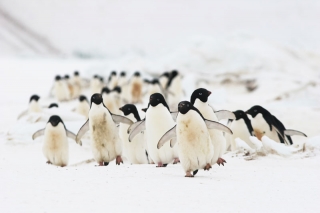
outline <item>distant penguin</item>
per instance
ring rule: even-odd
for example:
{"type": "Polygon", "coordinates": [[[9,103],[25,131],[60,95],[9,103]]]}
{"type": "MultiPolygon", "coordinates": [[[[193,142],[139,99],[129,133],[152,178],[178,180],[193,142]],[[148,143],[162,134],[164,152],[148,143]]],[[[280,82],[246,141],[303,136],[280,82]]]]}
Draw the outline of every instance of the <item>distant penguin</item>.
{"type": "MultiPolygon", "coordinates": [[[[37,131],[32,136],[33,140],[40,136],[44,135],[43,154],[47,159],[47,163],[63,167],[68,164],[69,154],[69,146],[67,138],[68,137],[74,140],[76,139],[76,135],[71,132],[67,130],[63,122],[59,116],[54,115],[50,117],[48,122],[45,128],[37,131]]],[[[77,144],[82,145],[81,140],[77,144]]]]}
{"type": "Polygon", "coordinates": [[[131,94],[129,94],[129,84],[125,70],[124,72],[123,70],[120,74],[118,81],[118,86],[121,87],[121,101],[125,103],[129,103],[129,102],[131,99],[131,94]]]}
{"type": "Polygon", "coordinates": [[[256,106],[251,107],[246,113],[252,116],[251,122],[253,127],[254,132],[256,136],[260,141],[263,135],[265,135],[271,139],[277,142],[284,143],[288,145],[292,145],[293,144],[292,140],[290,136],[297,135],[307,137],[305,134],[296,130],[287,130],[281,122],[267,110],[259,105],[254,105],[256,106]]]}
{"type": "Polygon", "coordinates": [[[113,113],[118,114],[119,108],[118,104],[114,95],[115,95],[114,92],[107,87],[104,87],[101,92],[103,100],[104,105],[113,113]]]}
{"type": "Polygon", "coordinates": [[[116,71],[112,71],[110,74],[108,81],[108,89],[109,87],[112,91],[117,85],[118,81],[118,79],[116,71]]]}
{"type": "Polygon", "coordinates": [[[252,149],[256,148],[255,144],[251,143],[250,136],[254,136],[254,133],[252,125],[250,120],[245,112],[241,110],[238,110],[233,112],[235,115],[236,119],[232,120],[230,120],[228,125],[230,129],[231,129],[233,133],[232,135],[228,135],[227,140],[227,149],[228,149],[230,145],[231,151],[235,151],[236,149],[236,144],[235,139],[238,138],[247,143],[252,149]]]}
{"type": "Polygon", "coordinates": [[[166,94],[160,83],[158,79],[154,79],[148,82],[148,84],[147,89],[148,87],[147,92],[147,97],[151,97],[149,96],[155,93],[159,93],[163,95],[165,98],[166,96],[166,94]]]}
{"type": "Polygon", "coordinates": [[[67,82],[64,79],[60,78],[62,77],[58,75],[55,77],[55,81],[53,87],[53,94],[55,98],[59,101],[65,101],[69,100],[70,96],[70,93],[67,82]]]}
{"type": "Polygon", "coordinates": [[[98,75],[94,75],[90,82],[90,90],[92,94],[96,93],[100,93],[103,86],[103,83],[102,84],[101,80],[103,81],[103,78],[102,80],[98,75]]]}
{"type": "Polygon", "coordinates": [[[193,177],[197,173],[199,169],[209,170],[211,168],[212,160],[215,150],[210,138],[209,129],[215,128],[232,134],[232,131],[227,127],[217,122],[208,120],[204,118],[198,109],[193,106],[190,102],[186,101],[179,102],[178,109],[177,124],[171,129],[164,134],[159,141],[157,147],[161,149],[162,146],[169,140],[172,147],[176,141],[178,144],[180,162],[186,174],[185,177],[193,177]]]}
{"type": "Polygon", "coordinates": [[[146,116],[144,120],[140,122],[140,124],[132,130],[129,137],[129,141],[132,141],[135,135],[139,133],[145,129],[146,131],[146,137],[148,149],[148,153],[153,162],[157,164],[157,167],[166,167],[168,163],[172,162],[179,156],[175,156],[174,149],[170,147],[169,143],[165,144],[162,149],[157,149],[157,144],[160,138],[170,129],[175,125],[174,121],[171,116],[169,108],[163,96],[159,93],[155,93],[150,96],[148,107],[146,111],[146,116]]]}
{"type": "Polygon", "coordinates": [[[142,80],[140,72],[136,71],[133,76],[130,80],[129,87],[129,92],[130,96],[131,96],[129,101],[131,101],[133,103],[141,103],[142,101],[142,94],[143,80],[142,80]]]}
{"type": "Polygon", "coordinates": [[[90,106],[88,100],[85,95],[80,95],[79,100],[78,98],[78,103],[74,111],[79,114],[85,116],[87,119],[89,115],[90,106]]]}
{"type": "Polygon", "coordinates": [[[78,71],[75,71],[73,76],[71,80],[72,81],[70,81],[73,86],[73,94],[72,98],[78,98],[80,95],[82,91],[82,79],[81,79],[78,71]]]}
{"type": "Polygon", "coordinates": [[[159,81],[162,88],[165,89],[169,80],[170,75],[169,72],[165,72],[159,77],[159,81]]]}
{"type": "Polygon", "coordinates": [[[39,102],[40,97],[37,95],[32,95],[29,100],[29,104],[28,109],[24,111],[19,114],[18,119],[19,119],[24,116],[28,114],[29,113],[38,113],[42,112],[42,108],[39,102]]]}
{"type": "Polygon", "coordinates": [[[176,110],[179,102],[180,102],[183,96],[183,90],[181,81],[181,77],[178,71],[177,70],[173,70],[170,74],[170,77],[167,83],[166,88],[168,95],[167,99],[168,99],[169,106],[174,110],[176,110]]]}
{"type": "Polygon", "coordinates": [[[49,110],[51,108],[58,108],[59,107],[57,103],[52,103],[48,106],[49,110]]]}
{"type": "Polygon", "coordinates": [[[122,155],[122,151],[121,142],[116,125],[120,123],[132,124],[131,120],[122,116],[113,114],[104,106],[103,101],[102,95],[97,93],[92,95],[90,109],[89,114],[89,118],[86,122],[80,129],[75,140],[79,141],[84,134],[89,130],[91,141],[91,145],[92,151],[95,161],[99,163],[99,166],[106,166],[112,161],[116,158],[116,164],[119,165],[123,163],[121,155],[122,155]]]}
{"type": "MultiPolygon", "coordinates": [[[[143,132],[137,134],[135,138],[130,142],[129,142],[128,138],[129,134],[128,131],[129,125],[124,123],[120,123],[119,134],[123,144],[123,152],[125,156],[129,161],[130,163],[135,164],[148,164],[148,156],[146,155],[147,151],[147,149],[145,141],[145,136],[143,132]]],[[[139,114],[135,105],[131,104],[126,104],[120,108],[124,115],[125,116],[134,122],[142,121],[141,120],[139,114]]]]}
{"type": "MultiPolygon", "coordinates": [[[[194,91],[191,96],[191,102],[201,113],[204,117],[204,118],[217,122],[219,121],[217,116],[210,105],[207,103],[209,95],[210,97],[211,92],[203,88],[199,88],[194,91]]],[[[214,129],[210,129],[209,131],[211,140],[214,147],[214,154],[212,160],[212,165],[216,163],[219,165],[221,164],[224,165],[225,161],[222,157],[226,150],[226,140],[222,132],[214,129]]],[[[229,112],[231,118],[235,118],[233,113],[229,112]]]]}
{"type": "Polygon", "coordinates": [[[122,92],[122,88],[120,86],[116,86],[111,92],[111,93],[113,96],[113,98],[116,104],[117,110],[115,112],[116,114],[120,114],[121,112],[120,113],[119,109],[123,104],[121,97],[122,92]]]}

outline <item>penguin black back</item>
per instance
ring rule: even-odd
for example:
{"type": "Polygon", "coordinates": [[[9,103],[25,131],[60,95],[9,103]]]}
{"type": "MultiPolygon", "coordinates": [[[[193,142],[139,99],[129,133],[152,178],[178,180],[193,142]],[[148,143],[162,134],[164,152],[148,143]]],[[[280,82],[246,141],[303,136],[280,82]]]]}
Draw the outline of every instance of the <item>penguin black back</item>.
{"type": "Polygon", "coordinates": [[[197,89],[193,92],[191,96],[191,100],[190,100],[192,104],[194,104],[196,100],[197,99],[201,100],[203,102],[207,102],[209,95],[210,97],[211,92],[204,88],[200,88],[198,89],[197,89]]]}

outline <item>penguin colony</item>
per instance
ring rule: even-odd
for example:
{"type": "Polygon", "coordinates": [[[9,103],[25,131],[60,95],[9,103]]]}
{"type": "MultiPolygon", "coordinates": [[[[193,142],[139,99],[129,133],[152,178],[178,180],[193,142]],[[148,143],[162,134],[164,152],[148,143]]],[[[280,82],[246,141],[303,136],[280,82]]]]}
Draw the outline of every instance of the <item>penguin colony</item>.
{"type": "MultiPolygon", "coordinates": [[[[124,70],[118,76],[116,71],[112,71],[107,79],[95,74],[90,81],[81,78],[79,71],[75,71],[72,77],[68,75],[62,77],[58,75],[54,78],[51,94],[57,101],[62,102],[77,99],[77,105],[72,111],[82,116],[87,120],[76,134],[68,130],[60,116],[52,114],[44,128],[39,130],[32,135],[33,140],[43,136],[43,153],[49,165],[68,166],[69,147],[67,138],[73,139],[77,144],[82,145],[81,139],[88,131],[90,138],[90,144],[93,158],[99,166],[106,166],[114,160],[118,166],[125,160],[132,164],[154,164],[158,167],[165,167],[169,164],[175,164],[180,163],[185,173],[185,177],[194,177],[200,169],[209,170],[216,164],[223,165],[227,162],[222,157],[227,150],[235,151],[236,147],[235,141],[239,138],[252,148],[256,146],[249,138],[253,136],[260,140],[264,135],[275,141],[289,145],[293,144],[291,136],[296,135],[307,136],[303,133],[295,130],[286,129],[282,122],[263,107],[256,105],[246,111],[238,110],[233,112],[226,110],[215,111],[213,107],[209,105],[208,100],[211,92],[204,88],[195,89],[189,100],[182,100],[184,92],[182,86],[182,77],[176,69],[170,72],[165,72],[157,78],[151,80],[142,78],[141,73],[137,71],[129,78],[124,70]],[[136,104],[142,104],[144,99],[148,104],[140,112],[145,114],[144,118],[140,117],[139,110],[136,104]],[[85,96],[84,91],[88,87],[90,99],[85,96]],[[224,119],[228,120],[227,126],[219,122],[224,119]]],[[[48,107],[41,106],[39,102],[40,98],[38,95],[31,95],[28,109],[19,115],[18,120],[30,113],[40,113],[46,108],[59,108],[58,103],[53,103],[48,107]]]]}

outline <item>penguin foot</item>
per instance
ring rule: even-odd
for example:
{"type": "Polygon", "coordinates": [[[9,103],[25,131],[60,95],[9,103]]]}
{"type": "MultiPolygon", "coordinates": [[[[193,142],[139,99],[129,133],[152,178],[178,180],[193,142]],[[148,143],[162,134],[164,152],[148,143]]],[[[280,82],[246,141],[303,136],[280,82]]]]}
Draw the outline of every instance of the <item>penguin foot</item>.
{"type": "Polygon", "coordinates": [[[204,170],[208,170],[208,171],[212,168],[210,164],[208,162],[207,164],[204,168],[204,170]]]}
{"type": "Polygon", "coordinates": [[[46,163],[49,164],[53,164],[48,160],[46,163]]]}
{"type": "Polygon", "coordinates": [[[190,171],[186,172],[185,178],[186,177],[194,177],[194,174],[193,176],[190,171]]]}
{"type": "Polygon", "coordinates": [[[198,172],[198,170],[194,170],[196,171],[193,171],[193,176],[195,176],[198,172]]]}
{"type": "Polygon", "coordinates": [[[174,160],[173,164],[175,164],[180,163],[180,162],[179,158],[174,158],[174,160]]]}
{"type": "Polygon", "coordinates": [[[162,164],[161,162],[159,163],[158,164],[156,167],[165,167],[169,164],[162,164]]]}
{"type": "Polygon", "coordinates": [[[102,161],[98,163],[100,164],[97,166],[103,166],[104,162],[102,161]]]}
{"type": "Polygon", "coordinates": [[[228,163],[222,158],[218,158],[217,163],[220,167],[220,165],[221,163],[224,167],[224,163],[228,163]]]}
{"type": "Polygon", "coordinates": [[[121,157],[122,156],[117,156],[116,159],[116,165],[121,165],[119,164],[124,162],[123,161],[121,157]]]}
{"type": "Polygon", "coordinates": [[[109,164],[109,162],[103,162],[104,167],[105,166],[108,166],[109,164]]]}

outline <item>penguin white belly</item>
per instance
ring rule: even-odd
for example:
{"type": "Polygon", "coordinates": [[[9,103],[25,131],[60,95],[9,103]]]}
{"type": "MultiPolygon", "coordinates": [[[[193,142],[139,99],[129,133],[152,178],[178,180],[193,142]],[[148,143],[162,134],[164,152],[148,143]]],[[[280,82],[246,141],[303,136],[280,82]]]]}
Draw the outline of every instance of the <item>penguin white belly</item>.
{"type": "Polygon", "coordinates": [[[198,169],[203,169],[208,163],[211,164],[212,156],[214,152],[214,148],[210,140],[210,137],[206,126],[204,122],[200,116],[194,111],[189,111],[186,115],[179,114],[177,118],[177,128],[176,130],[178,147],[179,151],[179,158],[182,166],[185,172],[189,172],[194,171],[198,169]]]}
{"type": "Polygon", "coordinates": [[[142,87],[143,83],[141,79],[142,78],[133,77],[131,81],[130,88],[130,93],[131,97],[130,99],[132,103],[135,103],[142,102],[142,87]]]}
{"type": "Polygon", "coordinates": [[[178,104],[181,100],[183,95],[183,91],[181,83],[180,77],[176,77],[172,82],[169,88],[167,89],[171,92],[168,93],[168,101],[170,105],[170,109],[171,107],[174,111],[175,110],[178,108],[178,104]]]}
{"type": "Polygon", "coordinates": [[[173,161],[174,157],[173,149],[170,146],[169,142],[164,145],[161,149],[157,149],[157,145],[161,137],[170,129],[174,126],[174,122],[172,118],[168,109],[161,104],[160,104],[155,107],[149,107],[146,113],[146,137],[148,145],[148,149],[150,158],[152,159],[155,164],[160,163],[167,164],[173,161]]]}
{"type": "MultiPolygon", "coordinates": [[[[213,129],[209,129],[210,138],[213,146],[214,146],[214,153],[212,159],[212,165],[216,163],[219,157],[220,158],[225,153],[227,146],[226,148],[227,145],[225,137],[223,136],[223,132],[218,130],[213,129]]],[[[206,119],[218,122],[217,116],[215,114],[213,110],[208,104],[203,102],[198,99],[196,99],[194,106],[197,108],[206,119]]]]}
{"type": "Polygon", "coordinates": [[[92,94],[96,93],[100,93],[102,89],[102,86],[100,80],[95,78],[96,79],[92,79],[90,83],[90,89],[92,94]]]}
{"type": "Polygon", "coordinates": [[[66,134],[66,131],[62,123],[60,123],[55,127],[51,126],[51,124],[47,124],[44,135],[43,153],[49,162],[55,165],[60,166],[65,166],[68,164],[69,154],[69,146],[66,134]]]}
{"type": "Polygon", "coordinates": [[[122,141],[123,152],[125,156],[129,161],[130,163],[135,164],[147,164],[148,162],[147,155],[146,157],[145,151],[146,151],[144,139],[144,134],[140,133],[135,136],[131,142],[128,141],[129,134],[127,132],[129,125],[122,123],[120,123],[120,127],[119,131],[120,137],[122,141]]]}
{"type": "Polygon", "coordinates": [[[35,113],[33,112],[37,113],[42,112],[42,108],[39,103],[33,100],[32,100],[29,105],[28,110],[29,113],[35,113]]]}
{"type": "Polygon", "coordinates": [[[232,129],[233,135],[229,136],[231,137],[230,146],[231,144],[231,151],[232,151],[236,150],[236,146],[235,139],[238,138],[239,138],[244,141],[253,149],[255,149],[255,145],[250,141],[249,137],[251,136],[247,127],[246,124],[243,119],[239,119],[241,120],[235,120],[231,123],[230,127],[231,131],[232,129]]]}
{"type": "Polygon", "coordinates": [[[273,127],[271,131],[270,132],[270,128],[268,124],[263,117],[264,116],[260,113],[255,116],[256,117],[251,119],[252,126],[254,130],[256,136],[260,141],[262,137],[262,136],[266,135],[268,137],[273,140],[277,142],[280,142],[279,138],[275,129],[273,127]]]}
{"type": "Polygon", "coordinates": [[[98,163],[103,162],[109,162],[113,160],[118,156],[121,156],[121,144],[117,129],[108,110],[101,105],[98,106],[93,103],[91,109],[89,113],[89,130],[92,142],[91,146],[94,158],[98,163]]]}
{"type": "Polygon", "coordinates": [[[90,109],[89,104],[85,101],[81,101],[83,102],[80,102],[76,108],[75,112],[84,116],[87,118],[88,118],[89,111],[90,109]]]}
{"type": "Polygon", "coordinates": [[[61,81],[57,81],[59,82],[55,82],[54,85],[53,94],[55,98],[59,101],[64,101],[68,99],[69,92],[67,86],[66,84],[65,86],[65,82],[61,81]]]}
{"type": "Polygon", "coordinates": [[[109,109],[109,111],[115,114],[117,114],[118,111],[116,103],[111,94],[107,95],[108,94],[104,94],[102,95],[103,99],[103,102],[105,106],[109,109]]]}

